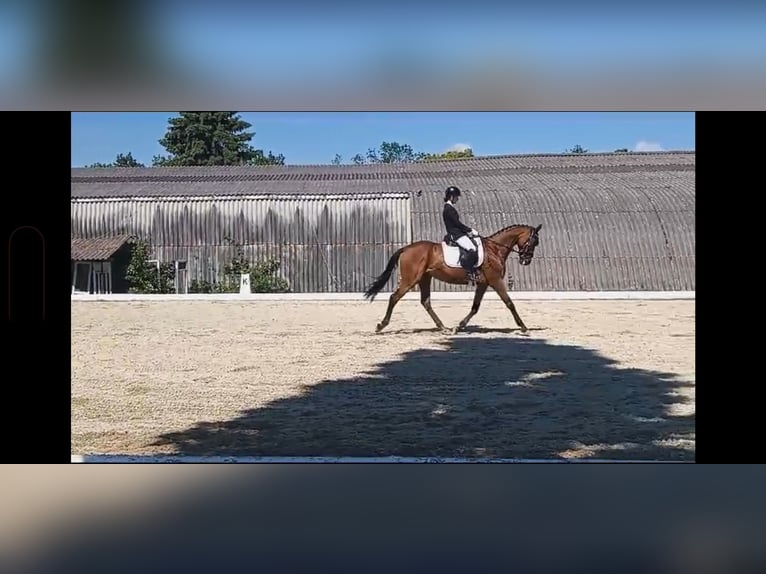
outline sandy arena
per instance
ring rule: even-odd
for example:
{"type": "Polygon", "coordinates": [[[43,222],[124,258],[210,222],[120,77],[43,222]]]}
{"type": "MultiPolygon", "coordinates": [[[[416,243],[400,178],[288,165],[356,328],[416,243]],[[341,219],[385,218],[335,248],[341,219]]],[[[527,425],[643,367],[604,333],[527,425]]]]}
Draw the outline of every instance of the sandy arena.
{"type": "MultiPolygon", "coordinates": [[[[546,459],[695,460],[695,301],[516,301],[517,308],[531,334],[520,335],[507,308],[491,292],[464,334],[442,335],[417,301],[400,301],[385,332],[375,335],[374,327],[384,314],[387,298],[367,302],[219,302],[197,301],[139,302],[72,302],[72,453],[227,455],[254,456],[417,456],[546,459]]],[[[436,301],[433,308],[447,326],[454,326],[469,311],[470,301],[436,301]]]]}

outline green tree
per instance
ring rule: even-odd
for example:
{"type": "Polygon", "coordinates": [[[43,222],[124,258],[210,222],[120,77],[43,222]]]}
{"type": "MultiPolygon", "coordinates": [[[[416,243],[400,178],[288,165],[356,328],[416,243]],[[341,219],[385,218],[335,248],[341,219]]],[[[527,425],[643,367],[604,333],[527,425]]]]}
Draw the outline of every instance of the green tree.
{"type": "Polygon", "coordinates": [[[237,112],[180,112],[178,117],[168,118],[169,126],[166,133],[158,142],[169,152],[170,156],[155,156],[152,164],[156,166],[202,166],[225,165],[283,165],[285,161],[283,154],[275,155],[270,151],[266,154],[262,149],[255,149],[249,144],[255,132],[246,131],[253,125],[241,119],[237,112]]]}
{"type": "Polygon", "coordinates": [[[341,165],[342,163],[342,156],[339,154],[335,154],[335,156],[331,163],[334,165],[341,165]]]}
{"type": "Polygon", "coordinates": [[[383,163],[409,163],[422,160],[427,154],[420,152],[415,152],[411,146],[407,144],[401,144],[397,142],[382,142],[380,146],[380,161],[383,163]]]}
{"type": "Polygon", "coordinates": [[[423,160],[426,161],[441,161],[475,157],[471,148],[467,148],[463,150],[453,150],[438,154],[426,154],[423,160]]]}
{"type": "Polygon", "coordinates": [[[628,148],[618,148],[620,149],[616,149],[614,153],[627,153],[629,152],[628,148]]]}
{"type": "Polygon", "coordinates": [[[410,145],[397,142],[388,142],[384,141],[378,148],[369,148],[364,156],[361,154],[357,154],[351,158],[352,163],[359,165],[364,164],[391,163],[410,163],[423,160],[427,154],[420,152],[416,152],[410,145]]]}
{"type": "Polygon", "coordinates": [[[246,163],[246,165],[285,165],[285,156],[282,154],[275,155],[270,151],[266,154],[264,154],[263,150],[257,149],[253,151],[253,155],[246,163]]]}
{"type": "Polygon", "coordinates": [[[566,150],[565,149],[565,153],[584,154],[589,152],[589,150],[582,147],[582,146],[578,144],[573,147],[573,148],[566,150]]]}
{"type": "MultiPolygon", "coordinates": [[[[440,161],[474,157],[473,149],[469,148],[462,150],[453,150],[440,153],[428,153],[415,151],[410,145],[397,142],[384,142],[377,148],[369,148],[364,155],[359,153],[355,155],[351,158],[351,162],[357,165],[383,163],[409,163],[425,161],[440,161]]],[[[341,157],[336,154],[336,158],[341,157]]]]}
{"type": "Polygon", "coordinates": [[[99,162],[85,166],[88,168],[102,168],[125,167],[145,167],[145,165],[139,162],[133,157],[131,151],[126,154],[118,154],[114,162],[108,163],[103,163],[99,162]]]}

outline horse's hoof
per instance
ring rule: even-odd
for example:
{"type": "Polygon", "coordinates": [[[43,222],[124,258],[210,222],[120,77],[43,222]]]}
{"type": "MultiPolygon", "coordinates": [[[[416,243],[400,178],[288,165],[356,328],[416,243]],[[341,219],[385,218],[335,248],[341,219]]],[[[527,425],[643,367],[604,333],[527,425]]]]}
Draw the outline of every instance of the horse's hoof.
{"type": "Polygon", "coordinates": [[[457,326],[450,331],[448,331],[452,334],[457,334],[461,331],[461,327],[457,326]]]}
{"type": "Polygon", "coordinates": [[[377,326],[376,324],[375,332],[377,333],[381,332],[384,327],[383,325],[379,324],[377,326]]]}

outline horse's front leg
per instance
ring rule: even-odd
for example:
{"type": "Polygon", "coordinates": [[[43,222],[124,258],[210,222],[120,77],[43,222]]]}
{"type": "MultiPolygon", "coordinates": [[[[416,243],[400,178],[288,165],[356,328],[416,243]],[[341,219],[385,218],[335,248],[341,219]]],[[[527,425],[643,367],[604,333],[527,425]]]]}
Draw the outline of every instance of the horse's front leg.
{"type": "Polygon", "coordinates": [[[511,312],[517,325],[521,329],[521,333],[526,333],[528,330],[526,326],[520,317],[508,293],[505,285],[502,280],[497,280],[492,283],[492,288],[496,291],[506,306],[511,312]]]}
{"type": "Polygon", "coordinates": [[[487,283],[479,283],[476,288],[475,294],[472,306],[467,316],[454,328],[453,332],[456,333],[465,328],[472,317],[476,315],[479,310],[483,297],[488,287],[487,283]]]}

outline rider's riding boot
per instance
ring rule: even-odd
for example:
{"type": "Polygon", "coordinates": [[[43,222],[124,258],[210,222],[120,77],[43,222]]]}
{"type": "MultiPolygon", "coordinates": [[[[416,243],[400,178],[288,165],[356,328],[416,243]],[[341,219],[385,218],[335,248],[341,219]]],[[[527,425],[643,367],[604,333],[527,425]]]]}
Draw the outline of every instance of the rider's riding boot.
{"type": "Polygon", "coordinates": [[[476,284],[476,269],[474,268],[476,261],[476,255],[472,252],[464,252],[460,262],[462,266],[466,272],[468,280],[470,284],[476,284]]]}

